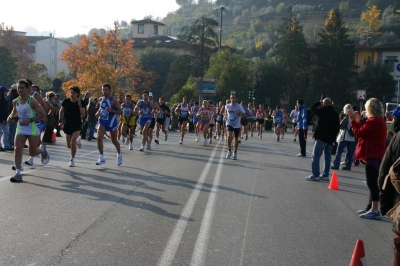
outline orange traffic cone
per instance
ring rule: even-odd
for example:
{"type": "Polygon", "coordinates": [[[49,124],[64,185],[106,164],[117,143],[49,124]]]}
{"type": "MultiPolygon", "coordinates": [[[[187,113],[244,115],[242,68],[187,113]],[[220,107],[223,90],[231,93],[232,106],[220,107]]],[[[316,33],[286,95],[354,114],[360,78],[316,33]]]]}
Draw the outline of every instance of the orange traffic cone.
{"type": "Polygon", "coordinates": [[[55,142],[56,140],[56,135],[54,131],[52,134],[52,141],[55,142]]]}
{"type": "Polygon", "coordinates": [[[365,253],[363,241],[364,240],[358,239],[353,253],[351,261],[349,265],[350,266],[363,266],[367,265],[365,255],[365,253]]]}
{"type": "Polygon", "coordinates": [[[335,190],[340,190],[338,182],[337,174],[336,171],[334,171],[331,178],[330,185],[329,184],[328,189],[335,190]]]}

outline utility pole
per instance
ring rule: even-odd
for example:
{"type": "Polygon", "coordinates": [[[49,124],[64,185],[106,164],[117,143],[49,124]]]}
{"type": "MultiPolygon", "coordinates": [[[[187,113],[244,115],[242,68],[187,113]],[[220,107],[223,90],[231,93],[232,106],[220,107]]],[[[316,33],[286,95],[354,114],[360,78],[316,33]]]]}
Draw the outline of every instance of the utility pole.
{"type": "Polygon", "coordinates": [[[219,42],[219,51],[221,51],[222,35],[222,22],[223,10],[226,10],[226,7],[224,6],[221,6],[213,8],[216,10],[220,10],[220,27],[219,42]]]}

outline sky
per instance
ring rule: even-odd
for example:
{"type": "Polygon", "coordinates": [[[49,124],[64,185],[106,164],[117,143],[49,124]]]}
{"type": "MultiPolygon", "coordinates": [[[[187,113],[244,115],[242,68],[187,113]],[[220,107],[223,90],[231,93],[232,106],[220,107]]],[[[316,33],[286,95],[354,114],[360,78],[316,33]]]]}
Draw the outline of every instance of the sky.
{"type": "Polygon", "coordinates": [[[15,31],[26,31],[27,28],[33,28],[39,32],[46,32],[55,33],[55,37],[71,37],[77,34],[87,34],[93,28],[112,28],[115,20],[121,21],[124,20],[129,23],[133,19],[140,20],[147,16],[151,15],[154,19],[158,17],[164,18],[170,12],[180,9],[175,0],[81,0],[67,0],[63,1],[55,0],[9,0],[2,3],[0,8],[1,12],[0,18],[0,22],[9,27],[13,26],[15,31]],[[21,10],[28,12],[25,14],[21,10]]]}

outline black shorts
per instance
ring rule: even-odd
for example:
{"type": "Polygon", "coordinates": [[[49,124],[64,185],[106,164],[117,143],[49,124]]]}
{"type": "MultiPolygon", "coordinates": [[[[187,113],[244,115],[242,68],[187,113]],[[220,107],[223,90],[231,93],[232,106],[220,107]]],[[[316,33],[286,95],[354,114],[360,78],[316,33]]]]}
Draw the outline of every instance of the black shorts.
{"type": "Polygon", "coordinates": [[[257,119],[257,122],[262,125],[264,124],[264,119],[257,119]]]}
{"type": "Polygon", "coordinates": [[[228,131],[233,131],[234,133],[235,138],[238,138],[240,133],[240,128],[233,128],[232,126],[228,125],[227,126],[227,131],[230,132],[228,131]]]}
{"type": "Polygon", "coordinates": [[[165,118],[157,118],[156,122],[161,125],[163,125],[165,122],[165,118]]]}
{"type": "Polygon", "coordinates": [[[77,124],[75,125],[71,125],[65,124],[63,130],[66,135],[73,135],[74,132],[81,131],[81,125],[77,124]]]}
{"type": "Polygon", "coordinates": [[[246,119],[248,118],[244,118],[240,120],[240,122],[242,126],[245,126],[250,122],[246,119]]]}
{"type": "Polygon", "coordinates": [[[292,123],[293,128],[296,128],[297,127],[297,123],[292,123]]]}
{"type": "Polygon", "coordinates": [[[155,125],[155,118],[152,118],[149,128],[150,128],[154,129],[155,125]]]}
{"type": "Polygon", "coordinates": [[[188,117],[184,117],[184,118],[179,117],[178,119],[179,123],[187,122],[188,121],[188,117]]]}

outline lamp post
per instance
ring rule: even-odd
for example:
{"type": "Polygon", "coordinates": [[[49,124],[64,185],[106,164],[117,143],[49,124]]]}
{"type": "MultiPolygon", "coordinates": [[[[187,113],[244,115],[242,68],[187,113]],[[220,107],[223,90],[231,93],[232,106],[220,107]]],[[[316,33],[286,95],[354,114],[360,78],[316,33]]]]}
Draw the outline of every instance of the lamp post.
{"type": "Polygon", "coordinates": [[[221,51],[222,34],[222,18],[223,10],[226,10],[226,7],[224,6],[221,6],[213,8],[216,10],[220,10],[220,29],[219,44],[219,51],[221,51]]]}

